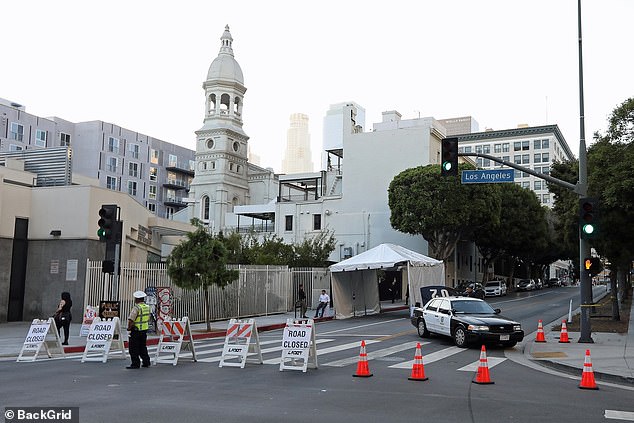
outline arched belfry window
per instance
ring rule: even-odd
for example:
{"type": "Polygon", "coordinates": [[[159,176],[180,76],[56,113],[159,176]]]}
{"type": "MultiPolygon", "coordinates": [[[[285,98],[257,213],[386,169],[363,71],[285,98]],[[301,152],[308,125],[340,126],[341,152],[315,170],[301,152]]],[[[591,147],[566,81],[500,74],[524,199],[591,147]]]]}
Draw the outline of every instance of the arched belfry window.
{"type": "Polygon", "coordinates": [[[215,94],[211,94],[209,97],[209,101],[208,108],[209,114],[215,114],[216,106],[216,96],[215,94]]]}
{"type": "Polygon", "coordinates": [[[210,217],[210,198],[207,196],[203,196],[202,201],[202,219],[208,221],[210,217]]]}
{"type": "Polygon", "coordinates": [[[241,115],[242,109],[242,105],[240,97],[235,97],[234,101],[235,109],[235,114],[239,116],[241,115]]]}
{"type": "Polygon", "coordinates": [[[226,94],[222,94],[221,99],[220,106],[221,110],[221,114],[228,114],[230,111],[230,106],[231,106],[229,94],[224,93],[226,94]]]}

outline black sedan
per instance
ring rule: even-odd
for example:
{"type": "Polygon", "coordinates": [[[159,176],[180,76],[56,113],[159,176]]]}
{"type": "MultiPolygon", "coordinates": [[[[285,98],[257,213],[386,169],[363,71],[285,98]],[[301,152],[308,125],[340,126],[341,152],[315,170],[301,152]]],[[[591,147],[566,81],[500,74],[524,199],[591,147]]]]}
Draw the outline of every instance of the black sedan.
{"type": "Polygon", "coordinates": [[[423,307],[414,308],[411,320],[412,324],[417,327],[419,336],[426,337],[433,333],[452,337],[456,346],[461,347],[466,347],[470,344],[500,344],[506,347],[513,347],[525,337],[520,323],[508,319],[500,315],[500,309],[494,309],[486,302],[480,299],[464,297],[437,297],[432,299],[423,307]]]}

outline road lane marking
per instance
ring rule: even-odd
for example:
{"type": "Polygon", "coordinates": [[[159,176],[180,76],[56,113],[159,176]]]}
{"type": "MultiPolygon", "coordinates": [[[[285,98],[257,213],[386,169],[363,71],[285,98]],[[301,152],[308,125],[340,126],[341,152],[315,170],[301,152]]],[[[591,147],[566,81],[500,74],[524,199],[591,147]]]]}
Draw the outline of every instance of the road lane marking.
{"type": "MultiPolygon", "coordinates": [[[[467,349],[456,347],[450,347],[426,355],[423,352],[423,364],[429,364],[443,359],[464,351],[467,349]]],[[[408,361],[396,364],[389,366],[390,368],[394,368],[411,369],[414,363],[414,359],[408,361]]]]}
{"type": "MultiPolygon", "coordinates": [[[[356,341],[358,342],[353,342],[325,348],[323,349],[317,349],[317,356],[319,356],[335,352],[342,351],[353,348],[360,348],[360,342],[356,341]]],[[[281,357],[278,357],[273,359],[264,360],[264,364],[279,364],[281,357]]],[[[372,344],[379,342],[375,340],[366,341],[366,346],[372,344]]],[[[316,341],[319,343],[319,340],[316,341]]]]}
{"type": "Polygon", "coordinates": [[[388,323],[404,321],[402,320],[404,319],[400,318],[398,319],[394,319],[378,322],[362,325],[355,326],[347,328],[336,330],[325,332],[321,332],[321,335],[328,335],[334,333],[352,330],[355,330],[361,328],[373,326],[375,325],[388,323]]]}
{"type": "MultiPolygon", "coordinates": [[[[508,359],[505,357],[487,357],[487,361],[489,369],[503,362],[508,359]]],[[[472,372],[477,371],[480,364],[479,360],[472,363],[456,370],[461,371],[465,371],[472,372]]]]}
{"type": "Polygon", "coordinates": [[[634,421],[634,412],[621,411],[615,410],[605,410],[605,415],[604,415],[606,419],[612,419],[621,420],[634,421]]]}
{"type": "MultiPolygon", "coordinates": [[[[281,341],[279,341],[279,340],[275,342],[279,344],[278,346],[269,348],[261,349],[261,353],[263,354],[271,352],[281,351],[282,350],[281,341]]],[[[222,355],[217,357],[213,357],[209,358],[199,359],[198,362],[208,362],[206,363],[214,362],[218,362],[222,359],[222,355]]],[[[319,339],[315,342],[318,344],[333,341],[333,339],[319,339]]]]}
{"type": "MultiPolygon", "coordinates": [[[[367,351],[367,360],[369,361],[378,358],[383,357],[403,351],[408,349],[414,351],[418,342],[407,342],[382,349],[374,351],[367,351]]],[[[343,359],[337,360],[323,364],[324,366],[337,367],[343,367],[358,362],[359,357],[351,357],[343,359]]],[[[368,344],[366,341],[366,345],[368,344]]]]}

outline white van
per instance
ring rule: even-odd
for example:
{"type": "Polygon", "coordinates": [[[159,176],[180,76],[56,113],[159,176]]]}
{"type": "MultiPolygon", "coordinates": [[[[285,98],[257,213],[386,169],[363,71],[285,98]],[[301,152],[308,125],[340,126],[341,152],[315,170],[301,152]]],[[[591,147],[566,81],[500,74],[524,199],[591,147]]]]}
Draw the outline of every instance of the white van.
{"type": "Polygon", "coordinates": [[[507,294],[507,290],[506,285],[504,281],[488,281],[485,286],[485,296],[504,296],[507,294]]]}

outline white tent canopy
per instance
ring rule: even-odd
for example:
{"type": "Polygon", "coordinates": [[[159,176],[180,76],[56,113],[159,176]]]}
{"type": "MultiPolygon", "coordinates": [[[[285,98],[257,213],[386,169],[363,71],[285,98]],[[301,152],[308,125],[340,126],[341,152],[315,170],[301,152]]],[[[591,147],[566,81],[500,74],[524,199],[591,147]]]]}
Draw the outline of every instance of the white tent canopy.
{"type": "Polygon", "coordinates": [[[393,244],[382,244],[369,250],[330,266],[333,295],[337,318],[347,318],[359,315],[376,314],[380,312],[379,292],[377,274],[377,269],[394,270],[402,270],[403,274],[403,280],[407,280],[410,296],[410,304],[421,301],[420,287],[434,285],[444,285],[444,267],[443,262],[393,244]]]}

